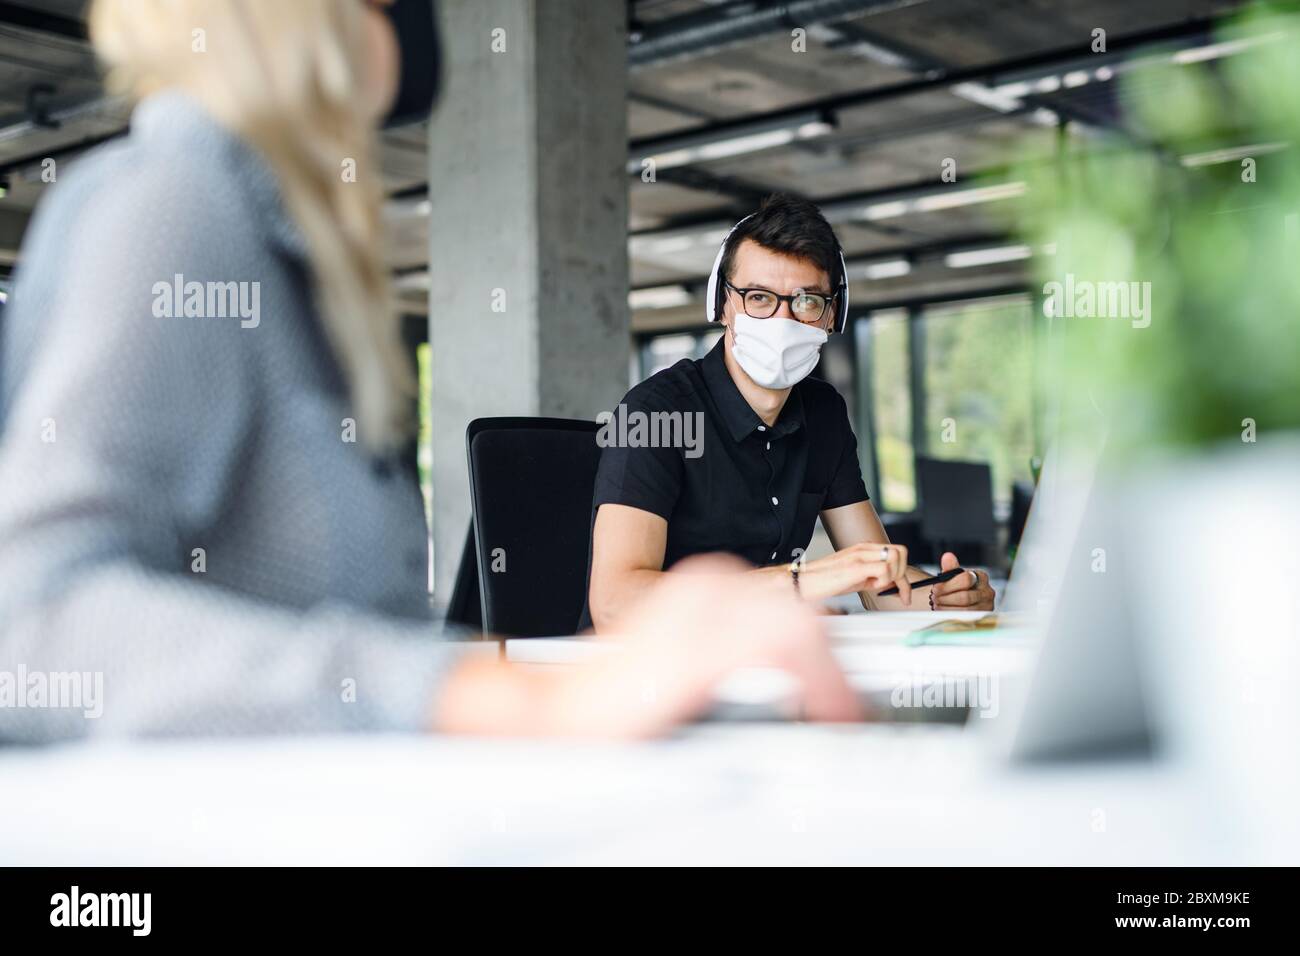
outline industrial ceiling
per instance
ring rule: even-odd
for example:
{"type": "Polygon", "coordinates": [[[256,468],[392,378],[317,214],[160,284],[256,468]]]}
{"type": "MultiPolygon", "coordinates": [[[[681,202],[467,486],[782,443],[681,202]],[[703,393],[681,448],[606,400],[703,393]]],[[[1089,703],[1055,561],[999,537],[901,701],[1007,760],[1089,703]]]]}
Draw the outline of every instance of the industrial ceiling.
{"type": "MultiPolygon", "coordinates": [[[[1213,41],[1212,22],[1238,5],[1226,0],[870,0],[628,0],[629,248],[634,330],[694,327],[702,322],[701,289],[723,231],[770,191],[790,191],[816,200],[836,226],[849,259],[853,302],[859,307],[1016,288],[1025,284],[1028,250],[1010,235],[1011,211],[1025,190],[1012,171],[1078,139],[1113,133],[1142,142],[1143,131],[1124,103],[1120,77],[1152,58],[1212,59],[1241,52],[1213,41]],[[1106,52],[1093,50],[1098,29],[1105,31],[1106,52]]],[[[126,129],[128,109],[102,94],[85,36],[83,0],[0,1],[0,269],[14,262],[27,218],[43,191],[40,162],[47,156],[73,160],[81,150],[126,129]]],[[[412,308],[421,307],[428,278],[423,125],[386,132],[383,163],[389,188],[394,270],[412,308]]],[[[1128,82],[1153,82],[1134,72],[1128,82]]]]}

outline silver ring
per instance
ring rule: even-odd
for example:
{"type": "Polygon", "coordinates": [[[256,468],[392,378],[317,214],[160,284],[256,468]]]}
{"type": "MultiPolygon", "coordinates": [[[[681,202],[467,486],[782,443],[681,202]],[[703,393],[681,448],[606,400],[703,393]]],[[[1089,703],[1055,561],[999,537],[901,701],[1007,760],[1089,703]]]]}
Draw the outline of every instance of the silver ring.
{"type": "Polygon", "coordinates": [[[968,570],[968,572],[971,576],[973,589],[978,589],[980,585],[980,581],[978,573],[973,570],[968,570]]]}
{"type": "Polygon", "coordinates": [[[880,560],[883,562],[888,562],[890,558],[890,550],[888,546],[882,546],[880,553],[880,560]]]}

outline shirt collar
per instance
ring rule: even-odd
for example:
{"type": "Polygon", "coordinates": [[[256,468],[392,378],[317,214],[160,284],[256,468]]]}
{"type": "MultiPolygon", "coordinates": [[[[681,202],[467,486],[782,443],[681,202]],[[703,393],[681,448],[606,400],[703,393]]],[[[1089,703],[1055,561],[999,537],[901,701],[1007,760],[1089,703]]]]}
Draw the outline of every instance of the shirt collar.
{"type": "MultiPolygon", "coordinates": [[[[741,394],[725,365],[724,341],[720,338],[715,346],[700,362],[704,382],[733,440],[739,442],[759,428],[764,423],[741,394]]],[[[806,421],[800,386],[796,384],[792,389],[775,425],[765,430],[772,438],[780,438],[801,428],[806,421]]]]}
{"type": "Polygon", "coordinates": [[[131,135],[145,142],[171,143],[191,152],[199,151],[231,168],[236,178],[248,191],[251,214],[257,217],[275,245],[295,258],[306,260],[310,252],[301,230],[285,209],[277,176],[267,160],[255,147],[217,120],[199,100],[189,93],[174,88],[163,90],[144,98],[136,105],[131,118],[131,135]]]}

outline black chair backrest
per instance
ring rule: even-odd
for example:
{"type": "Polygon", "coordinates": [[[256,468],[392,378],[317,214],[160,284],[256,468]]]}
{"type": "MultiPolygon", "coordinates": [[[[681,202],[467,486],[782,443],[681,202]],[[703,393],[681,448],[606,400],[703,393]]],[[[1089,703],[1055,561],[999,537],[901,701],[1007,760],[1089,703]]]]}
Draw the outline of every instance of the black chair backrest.
{"type": "Polygon", "coordinates": [[[446,614],[447,623],[458,625],[477,633],[483,630],[481,598],[473,522],[471,520],[446,614]]]}
{"type": "Polygon", "coordinates": [[[990,544],[996,539],[991,472],[990,465],[983,463],[936,459],[918,456],[916,460],[916,478],[920,501],[922,535],[929,541],[938,545],[964,543],[990,544]]]}
{"type": "Polygon", "coordinates": [[[484,631],[494,634],[523,637],[555,636],[575,633],[585,600],[592,498],[600,451],[595,438],[599,427],[594,421],[513,417],[476,419],[467,428],[467,449],[484,631]]]}

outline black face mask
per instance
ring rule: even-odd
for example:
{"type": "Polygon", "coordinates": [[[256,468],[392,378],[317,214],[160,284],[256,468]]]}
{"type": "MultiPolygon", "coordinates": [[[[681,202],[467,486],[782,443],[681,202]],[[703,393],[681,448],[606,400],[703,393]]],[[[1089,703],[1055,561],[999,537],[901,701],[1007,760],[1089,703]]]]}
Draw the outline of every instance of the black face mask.
{"type": "Polygon", "coordinates": [[[400,57],[400,76],[398,92],[393,107],[384,121],[384,126],[395,126],[427,119],[437,99],[440,83],[442,63],[436,21],[435,0],[398,0],[382,10],[390,20],[398,41],[400,57]]]}

